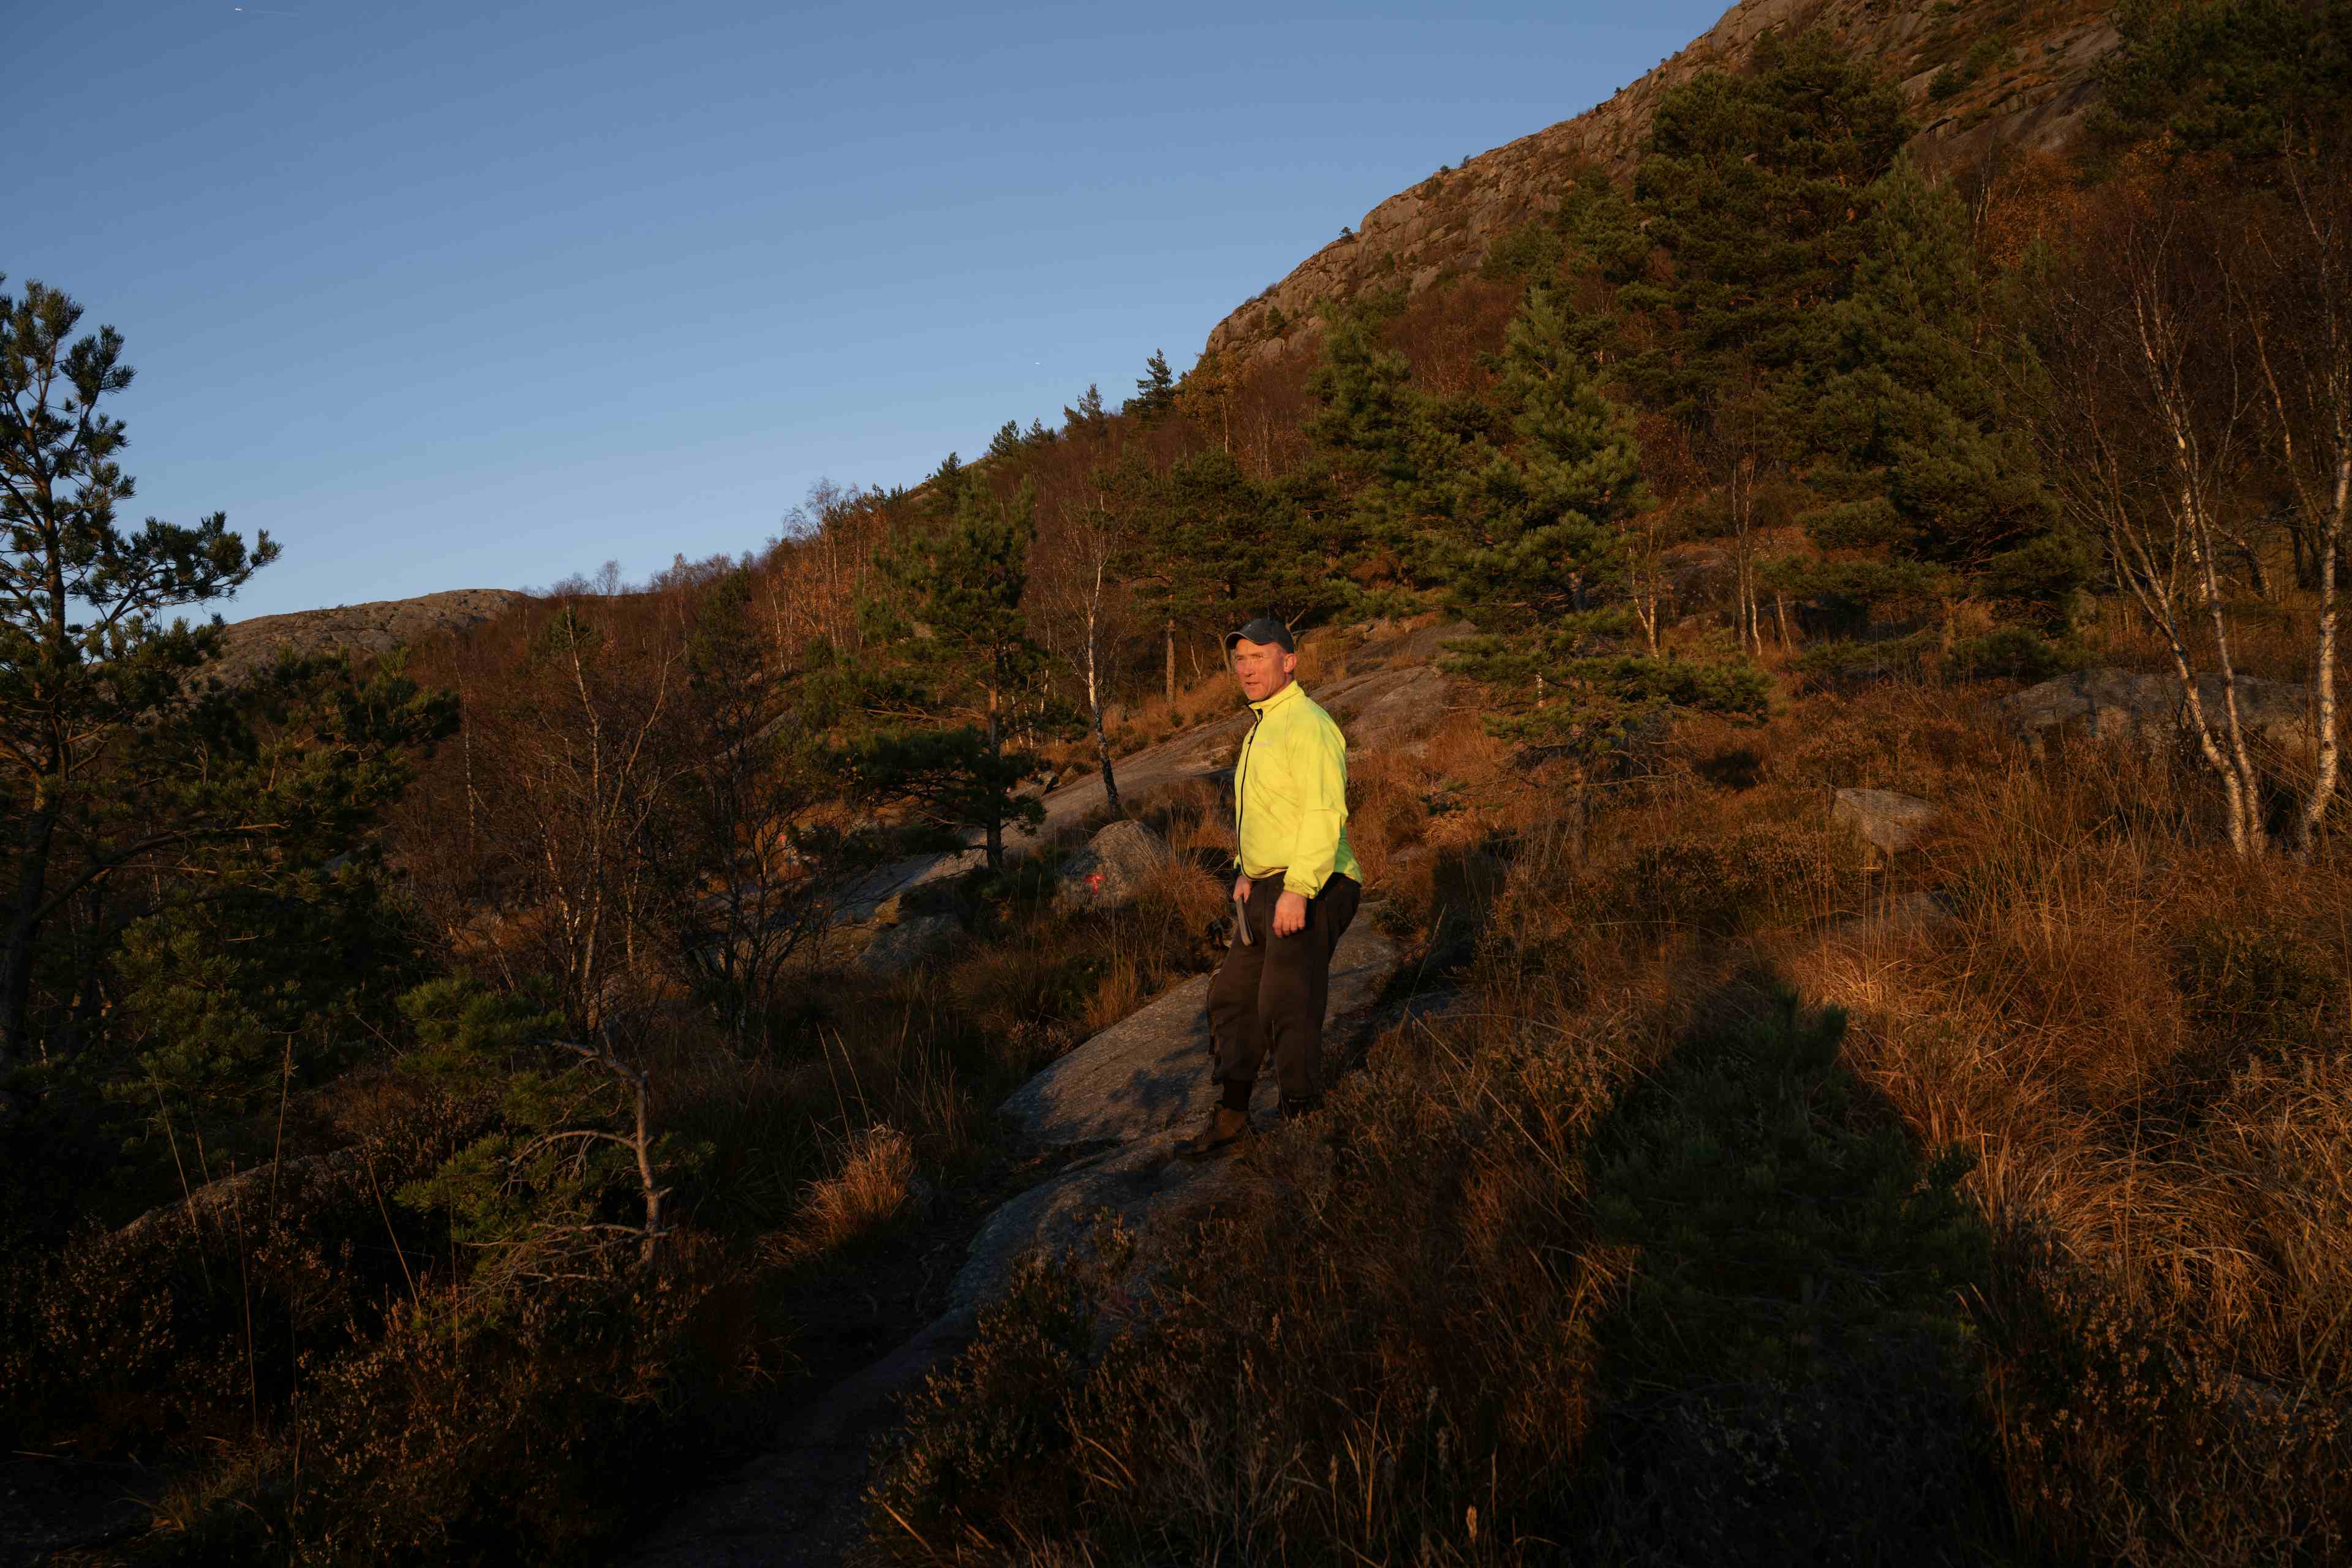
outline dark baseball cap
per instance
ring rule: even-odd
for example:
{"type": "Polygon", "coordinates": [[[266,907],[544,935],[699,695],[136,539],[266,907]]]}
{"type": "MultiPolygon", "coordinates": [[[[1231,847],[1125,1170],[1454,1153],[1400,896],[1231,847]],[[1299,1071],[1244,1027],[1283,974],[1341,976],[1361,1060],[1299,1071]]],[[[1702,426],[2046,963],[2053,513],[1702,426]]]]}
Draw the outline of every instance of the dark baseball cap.
{"type": "Polygon", "coordinates": [[[1226,651],[1230,654],[1238,640],[1247,640],[1259,645],[1280,645],[1286,651],[1296,652],[1296,642],[1290,630],[1282,621],[1261,616],[1237,630],[1227,633],[1223,640],[1226,651]]]}

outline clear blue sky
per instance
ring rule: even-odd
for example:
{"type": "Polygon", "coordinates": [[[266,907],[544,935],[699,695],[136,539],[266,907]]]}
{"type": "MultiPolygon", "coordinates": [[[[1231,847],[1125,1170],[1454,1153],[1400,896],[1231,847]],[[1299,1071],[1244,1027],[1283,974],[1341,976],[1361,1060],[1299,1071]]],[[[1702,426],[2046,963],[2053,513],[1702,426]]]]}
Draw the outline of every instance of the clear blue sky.
{"type": "Polygon", "coordinates": [[[1188,368],[1214,321],[1388,195],[1444,164],[1588,109],[1711,25],[1729,0],[1557,5],[1478,0],[1412,7],[1258,5],[984,6],[382,0],[6,0],[12,84],[0,107],[10,172],[0,271],[63,288],[124,334],[140,380],[121,399],[141,514],[188,521],[215,509],[281,542],[286,556],[222,610],[231,617],[465,587],[538,585],[615,557],[636,577],[671,560],[761,544],[814,481],[913,483],[952,447],[972,457],[1003,419],[1057,416],[1092,381],[1115,407],[1155,347],[1188,368]]]}

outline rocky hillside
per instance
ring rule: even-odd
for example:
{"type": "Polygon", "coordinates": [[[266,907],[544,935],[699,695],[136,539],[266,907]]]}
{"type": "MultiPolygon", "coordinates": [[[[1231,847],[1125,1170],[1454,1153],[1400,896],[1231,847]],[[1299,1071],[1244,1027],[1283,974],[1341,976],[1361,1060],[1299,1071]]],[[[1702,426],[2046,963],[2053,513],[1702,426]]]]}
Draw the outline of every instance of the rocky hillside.
{"type": "Polygon", "coordinates": [[[1922,128],[1915,146],[1932,167],[1960,168],[1999,145],[2056,148],[2076,132],[2093,105],[2098,67],[2118,44],[2111,5],[2060,0],[1739,0],[1708,34],[1588,111],[1433,174],[1374,207],[1359,224],[1220,322],[1208,338],[1209,352],[1273,360],[1301,348],[1329,306],[1398,282],[1418,293],[1449,273],[1475,269],[1496,240],[1555,205],[1563,184],[1587,166],[1629,172],[1662,95],[1702,71],[1741,66],[1768,35],[1821,27],[1897,79],[1922,128]]]}
{"type": "Polygon", "coordinates": [[[385,601],[255,617],[227,626],[227,649],[215,672],[233,682],[285,649],[306,654],[337,647],[378,654],[440,634],[463,630],[497,617],[526,596],[513,590],[476,588],[445,591],[404,600],[385,601]]]}

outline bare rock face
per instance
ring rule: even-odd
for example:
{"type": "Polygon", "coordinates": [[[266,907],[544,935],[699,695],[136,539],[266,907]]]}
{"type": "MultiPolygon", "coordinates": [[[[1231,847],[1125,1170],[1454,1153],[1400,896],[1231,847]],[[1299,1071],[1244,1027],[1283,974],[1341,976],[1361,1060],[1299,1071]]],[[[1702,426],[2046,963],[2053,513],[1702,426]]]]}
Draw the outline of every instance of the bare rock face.
{"type": "MultiPolygon", "coordinates": [[[[1196,976],[1061,1058],[1010,1097],[1000,1109],[1028,1142],[1045,1146],[1142,1140],[1170,1130],[1185,1131],[1206,1118],[1217,1100],[1209,1074],[1209,1033],[1204,1010],[1209,976],[1196,976]]],[[[1396,963],[1393,947],[1366,911],[1352,922],[1333,957],[1329,986],[1329,1016],[1337,1021],[1368,1007],[1384,986],[1396,963]]],[[[1269,1107],[1276,1093],[1270,1079],[1260,1080],[1260,1095],[1269,1107]]]]}
{"type": "MultiPolygon", "coordinates": [[[[985,864],[985,851],[978,847],[959,851],[920,854],[897,859],[875,869],[847,888],[835,911],[836,921],[852,926],[892,919],[902,896],[921,887],[975,870],[985,864]]],[[[1022,843],[1016,836],[1008,836],[1007,853],[1018,852],[1022,843]]]]}
{"type": "Polygon", "coordinates": [[[902,974],[945,953],[961,928],[958,921],[948,913],[909,916],[880,931],[856,961],[857,968],[872,975],[891,976],[902,974]]]}
{"type": "Polygon", "coordinates": [[[1447,678],[1434,668],[1424,665],[1407,669],[1386,670],[1355,678],[1325,694],[1323,704],[1341,728],[1352,754],[1403,746],[1424,737],[1447,710],[1449,688],[1447,678]]]}
{"type": "Polygon", "coordinates": [[[1888,854],[1899,853],[1910,847],[1919,836],[1939,815],[1938,808],[1925,800],[1894,792],[1863,788],[1838,789],[1832,813],[1833,820],[1851,828],[1856,835],[1888,854]]]}
{"type": "Polygon", "coordinates": [[[464,631],[504,615],[526,600],[527,595],[503,589],[460,589],[411,598],[256,617],[226,626],[226,650],[213,672],[232,684],[261,668],[284,650],[305,655],[338,648],[379,655],[436,635],[464,631]]]}
{"type": "MultiPolygon", "coordinates": [[[[1218,1098],[1209,1076],[1209,1037],[1203,1009],[1209,977],[1197,977],[1064,1057],[1009,1099],[1001,1109],[1032,1143],[1054,1147],[1109,1142],[1113,1147],[1067,1169],[997,1210],[971,1245],[967,1262],[951,1285],[951,1311],[974,1314],[1001,1297],[1020,1258],[1037,1247],[1063,1257],[1086,1245],[1103,1216],[1116,1216],[1139,1242],[1139,1266],[1147,1270],[1160,1247],[1250,1180],[1246,1163],[1226,1156],[1195,1163],[1175,1153],[1176,1142],[1208,1116],[1218,1098]]],[[[1334,953],[1328,998],[1333,1033],[1369,1011],[1396,968],[1395,949],[1371,921],[1360,915],[1334,953]]],[[[1253,1113],[1263,1119],[1279,1096],[1275,1083],[1261,1078],[1253,1113]]]]}
{"type": "Polygon", "coordinates": [[[1897,80],[1921,129],[1912,151],[1932,170],[1965,167],[2000,145],[2048,151],[2071,142],[2094,107],[2097,68],[2121,40],[2104,14],[2083,19],[2076,7],[2048,3],[2000,13],[2008,47],[1999,62],[1932,102],[1929,89],[1939,74],[1990,36],[1991,7],[1952,6],[1931,0],[1740,0],[1706,35],[1588,111],[1432,174],[1412,189],[1390,197],[1274,286],[1232,312],[1210,333],[1206,350],[1236,361],[1271,361],[1308,351],[1331,310],[1369,290],[1402,286],[1417,294],[1450,273],[1475,270],[1497,239],[1557,207],[1565,186],[1586,169],[1623,176],[1631,170],[1664,94],[1704,71],[1746,65],[1765,36],[1822,28],[1897,80]]]}
{"type": "Polygon", "coordinates": [[[1188,1214],[1202,1215],[1234,1172],[1231,1159],[1195,1163],[1177,1155],[1174,1147],[1181,1133],[1170,1131],[1118,1147],[1027,1191],[994,1212],[970,1245],[968,1260],[950,1284],[949,1314],[972,1316],[1002,1299],[1022,1258],[1035,1247],[1064,1258],[1081,1254],[1105,1218],[1114,1218],[1140,1238],[1188,1214]]]}
{"type": "Polygon", "coordinates": [[[1163,838],[1141,823],[1121,819],[1098,830],[1085,849],[1069,858],[1061,869],[1055,895],[1056,907],[1066,911],[1104,910],[1122,907],[1133,900],[1146,879],[1171,860],[1171,852],[1163,838]]]}
{"type": "MultiPolygon", "coordinates": [[[[2003,701],[2014,731],[2031,741],[2072,731],[2102,741],[2126,740],[2155,747],[2173,744],[2189,724],[2189,710],[2179,680],[2169,673],[2100,668],[2074,673],[2045,681],[2003,701]]],[[[2240,723],[2248,734],[2293,755],[2307,754],[2315,745],[2311,689],[2307,686],[2242,677],[2236,681],[2240,723]]],[[[2198,695],[2209,722],[2220,732],[2224,723],[2224,683],[2217,674],[2200,677],[2198,695]]]]}

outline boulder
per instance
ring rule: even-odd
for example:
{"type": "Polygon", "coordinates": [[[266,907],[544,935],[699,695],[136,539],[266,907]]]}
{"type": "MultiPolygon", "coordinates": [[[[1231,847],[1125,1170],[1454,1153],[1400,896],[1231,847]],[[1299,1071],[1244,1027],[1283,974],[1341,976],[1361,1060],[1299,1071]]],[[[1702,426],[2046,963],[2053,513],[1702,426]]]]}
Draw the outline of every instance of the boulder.
{"type": "MultiPolygon", "coordinates": [[[[1204,1009],[1209,976],[1197,976],[1060,1058],[1010,1097],[1000,1109],[1028,1141],[1045,1146],[1064,1146],[1108,1140],[1130,1142],[1172,1130],[1188,1130],[1213,1109],[1217,1092],[1210,1078],[1210,1038],[1204,1009]]],[[[1336,1023],[1374,1003],[1395,966],[1394,950],[1366,908],[1352,923],[1334,955],[1329,981],[1328,1017],[1336,1023]]],[[[1260,1079],[1259,1094],[1270,1106],[1276,1093],[1271,1079],[1260,1079]]]]}
{"type": "Polygon", "coordinates": [[[1163,838],[1139,821],[1114,821],[1098,831],[1084,849],[1070,857],[1062,867],[1055,898],[1055,908],[1066,911],[1101,910],[1122,907],[1132,901],[1150,875],[1171,862],[1172,854],[1163,838]]]}
{"type": "MultiPolygon", "coordinates": [[[[2172,673],[2136,671],[2108,668],[2079,671],[2042,682],[2003,701],[2011,728],[2027,740],[2038,741],[2049,733],[2077,730],[2099,740],[2126,740],[2155,747],[2169,744],[2188,730],[2188,710],[2179,680],[2172,673]]],[[[2291,753],[2307,753],[2315,745],[2309,687],[2242,676],[2236,681],[2240,721],[2247,733],[2291,753]]],[[[2210,673],[2199,679],[2199,696],[2208,720],[2218,730],[2224,721],[2224,690],[2221,677],[2210,673]]]]}
{"type": "Polygon", "coordinates": [[[1832,813],[1833,820],[1845,826],[1867,842],[1890,854],[1906,850],[1940,813],[1937,807],[1921,799],[1888,791],[1862,788],[1838,789],[1832,813]]]}
{"type": "Polygon", "coordinates": [[[856,968],[871,975],[888,977],[902,974],[945,953],[961,927],[957,919],[948,913],[911,916],[881,930],[855,962],[856,968]]]}

